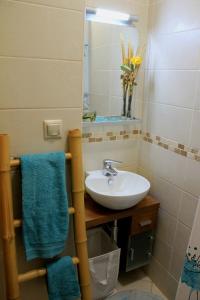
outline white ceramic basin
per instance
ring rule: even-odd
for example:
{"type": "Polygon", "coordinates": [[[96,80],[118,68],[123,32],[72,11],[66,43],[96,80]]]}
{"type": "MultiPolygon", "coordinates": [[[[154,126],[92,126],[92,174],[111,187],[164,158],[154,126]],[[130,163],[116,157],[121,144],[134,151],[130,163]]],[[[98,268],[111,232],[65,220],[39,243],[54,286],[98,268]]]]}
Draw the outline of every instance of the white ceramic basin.
{"type": "Polygon", "coordinates": [[[135,205],[146,196],[150,188],[150,184],[148,180],[138,174],[124,171],[118,171],[117,176],[114,176],[112,181],[109,185],[108,181],[108,177],[103,175],[102,170],[97,170],[99,171],[94,171],[90,172],[85,181],[86,190],[93,200],[105,207],[116,210],[126,209],[131,207],[135,205]]]}

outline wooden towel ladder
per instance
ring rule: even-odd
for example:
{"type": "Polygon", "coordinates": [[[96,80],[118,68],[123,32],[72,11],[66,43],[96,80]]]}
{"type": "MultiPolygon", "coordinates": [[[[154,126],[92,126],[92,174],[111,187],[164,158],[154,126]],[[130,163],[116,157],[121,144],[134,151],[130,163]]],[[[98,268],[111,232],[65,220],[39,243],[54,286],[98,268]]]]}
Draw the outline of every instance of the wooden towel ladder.
{"type": "MultiPolygon", "coordinates": [[[[9,147],[9,139],[8,135],[1,134],[0,137],[0,220],[1,234],[3,249],[5,273],[6,291],[6,300],[20,300],[20,291],[19,284],[23,282],[46,275],[46,269],[41,269],[35,270],[22,274],[18,274],[17,267],[15,236],[15,228],[22,226],[22,220],[13,220],[13,204],[12,199],[11,176],[10,172],[12,167],[20,167],[20,159],[10,160],[9,147]]],[[[69,214],[74,214],[74,225],[75,241],[77,256],[73,258],[73,263],[78,264],[79,280],[82,298],[84,300],[92,300],[91,294],[90,279],[88,260],[87,243],[85,220],[84,195],[83,168],[82,163],[82,155],[81,134],[80,130],[76,129],[69,132],[69,149],[70,153],[66,153],[66,159],[71,160],[72,193],[72,205],[74,206],[69,208],[69,214]]]]}

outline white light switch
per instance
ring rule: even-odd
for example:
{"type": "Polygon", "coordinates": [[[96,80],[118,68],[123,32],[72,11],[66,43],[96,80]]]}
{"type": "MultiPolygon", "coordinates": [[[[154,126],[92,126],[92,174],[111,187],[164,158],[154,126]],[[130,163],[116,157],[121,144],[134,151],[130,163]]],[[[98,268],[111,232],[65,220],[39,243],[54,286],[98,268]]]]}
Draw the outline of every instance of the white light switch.
{"type": "Polygon", "coordinates": [[[62,120],[45,120],[44,123],[44,135],[45,139],[57,139],[62,137],[62,120]]]}

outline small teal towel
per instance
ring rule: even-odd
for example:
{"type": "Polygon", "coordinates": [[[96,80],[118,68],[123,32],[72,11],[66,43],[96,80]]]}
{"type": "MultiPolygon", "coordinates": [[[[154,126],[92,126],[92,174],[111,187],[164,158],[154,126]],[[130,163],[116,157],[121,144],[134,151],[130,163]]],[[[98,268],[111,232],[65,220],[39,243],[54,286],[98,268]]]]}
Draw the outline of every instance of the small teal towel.
{"type": "Polygon", "coordinates": [[[28,261],[36,258],[51,258],[61,253],[64,249],[68,233],[68,204],[66,186],[65,154],[62,152],[54,152],[56,153],[51,153],[28,155],[21,156],[22,183],[23,215],[23,232],[26,256],[28,261]]]}
{"type": "Polygon", "coordinates": [[[195,258],[188,259],[188,257],[185,258],[183,273],[182,271],[181,278],[181,282],[184,283],[193,289],[193,290],[200,291],[200,270],[199,257],[195,258]]]}
{"type": "Polygon", "coordinates": [[[74,265],[71,257],[63,257],[47,265],[47,276],[48,290],[49,300],[76,300],[76,299],[80,298],[80,290],[76,274],[75,266],[74,265]]]}

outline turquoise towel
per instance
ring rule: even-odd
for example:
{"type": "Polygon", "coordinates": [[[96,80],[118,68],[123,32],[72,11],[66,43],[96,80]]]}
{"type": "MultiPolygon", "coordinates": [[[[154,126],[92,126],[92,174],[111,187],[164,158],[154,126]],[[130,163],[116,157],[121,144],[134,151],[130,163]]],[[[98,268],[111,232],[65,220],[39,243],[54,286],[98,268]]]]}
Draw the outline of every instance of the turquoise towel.
{"type": "Polygon", "coordinates": [[[22,184],[23,212],[23,232],[26,256],[28,261],[35,258],[51,258],[61,253],[64,249],[68,233],[68,204],[66,188],[65,154],[62,152],[55,152],[57,153],[52,153],[28,155],[21,156],[22,184]]]}
{"type": "Polygon", "coordinates": [[[63,257],[47,265],[47,276],[48,290],[49,300],[75,300],[79,298],[80,298],[80,290],[76,274],[76,271],[72,261],[72,257],[63,257]]]}

